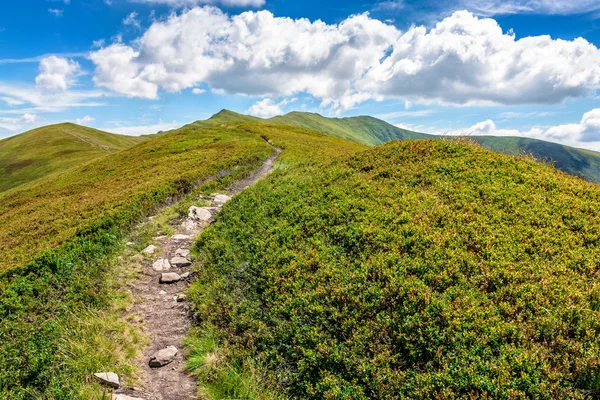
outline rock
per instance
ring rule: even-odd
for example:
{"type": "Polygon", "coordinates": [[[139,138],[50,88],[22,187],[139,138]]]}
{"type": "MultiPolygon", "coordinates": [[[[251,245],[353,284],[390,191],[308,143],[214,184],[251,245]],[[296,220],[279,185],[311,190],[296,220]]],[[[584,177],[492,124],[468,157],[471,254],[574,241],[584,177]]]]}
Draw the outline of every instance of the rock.
{"type": "Polygon", "coordinates": [[[130,241],[125,244],[129,247],[130,247],[134,245],[134,242],[130,242],[130,241]]]}
{"type": "Polygon", "coordinates": [[[200,229],[199,222],[189,219],[185,219],[181,225],[181,227],[185,230],[189,231],[194,232],[198,231],[200,229]]]}
{"type": "Polygon", "coordinates": [[[182,279],[180,275],[176,273],[170,272],[172,273],[163,273],[162,272],[161,277],[159,282],[163,284],[175,283],[181,280],[182,279]]]}
{"type": "Polygon", "coordinates": [[[119,378],[117,374],[112,372],[102,372],[100,373],[95,373],[94,376],[103,384],[114,388],[118,388],[120,387],[120,383],[119,378]]]}
{"type": "Polygon", "coordinates": [[[189,277],[190,276],[190,272],[186,272],[180,275],[180,279],[185,279],[189,277]]]}
{"type": "Polygon", "coordinates": [[[149,255],[154,253],[156,249],[156,246],[152,245],[150,245],[141,251],[143,252],[141,253],[147,254],[149,255]]]}
{"type": "Polygon", "coordinates": [[[218,194],[214,196],[213,201],[215,203],[219,205],[223,205],[228,202],[231,198],[230,196],[222,194],[218,194]]]}
{"type": "Polygon", "coordinates": [[[143,400],[143,399],[135,397],[128,396],[123,394],[114,394],[112,398],[112,400],[143,400]]]}
{"type": "Polygon", "coordinates": [[[184,294],[179,294],[175,296],[173,297],[175,297],[175,301],[178,302],[182,302],[186,300],[187,298],[188,297],[184,294]]]}
{"type": "Polygon", "coordinates": [[[159,292],[159,295],[165,295],[168,293],[166,291],[162,290],[159,292]]]}
{"type": "Polygon", "coordinates": [[[189,209],[188,218],[192,220],[203,222],[211,221],[212,217],[211,208],[207,207],[203,207],[191,206],[189,209]]]}
{"type": "Polygon", "coordinates": [[[186,258],[188,258],[189,254],[190,254],[190,250],[186,249],[185,249],[180,248],[175,251],[175,255],[178,256],[186,258]]]}
{"type": "Polygon", "coordinates": [[[187,259],[183,257],[177,256],[171,259],[171,264],[175,266],[176,267],[180,267],[178,268],[190,266],[192,263],[187,259]]]}
{"type": "Polygon", "coordinates": [[[152,268],[156,271],[163,271],[170,270],[171,266],[171,265],[167,259],[159,259],[153,263],[152,268]]]}
{"type": "Polygon", "coordinates": [[[161,241],[167,238],[168,237],[164,235],[160,235],[160,236],[153,237],[153,240],[156,241],[161,241]]]}
{"type": "Polygon", "coordinates": [[[172,362],[177,354],[179,350],[174,346],[169,346],[157,352],[150,358],[149,362],[149,366],[153,368],[158,368],[166,365],[172,362]]]}
{"type": "Polygon", "coordinates": [[[183,234],[177,234],[173,236],[172,235],[172,239],[176,241],[185,240],[191,240],[192,238],[192,236],[183,234]]]}

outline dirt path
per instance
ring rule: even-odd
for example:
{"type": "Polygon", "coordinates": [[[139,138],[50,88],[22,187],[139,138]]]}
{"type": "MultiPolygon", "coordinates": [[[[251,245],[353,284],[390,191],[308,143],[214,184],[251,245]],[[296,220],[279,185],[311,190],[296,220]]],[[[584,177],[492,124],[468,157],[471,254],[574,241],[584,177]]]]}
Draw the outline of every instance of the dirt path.
{"type": "Polygon", "coordinates": [[[132,294],[135,300],[131,312],[139,314],[144,319],[145,333],[149,336],[150,344],[145,350],[141,366],[145,372],[144,386],[140,388],[117,390],[113,398],[124,400],[134,399],[153,400],[184,400],[196,398],[196,381],[184,372],[185,362],[183,351],[183,341],[190,328],[189,304],[182,296],[193,277],[189,273],[189,267],[181,264],[182,260],[175,257],[187,258],[197,235],[211,223],[229,197],[239,193],[269,173],[282,149],[272,146],[274,151],[254,174],[232,185],[226,192],[226,196],[220,195],[212,199],[211,207],[195,207],[194,210],[172,236],[159,238],[155,245],[156,249],[152,254],[151,261],[144,262],[145,275],[132,285],[132,294]],[[174,345],[178,351],[172,362],[160,367],[149,367],[149,361],[158,351],[174,345]],[[175,273],[182,279],[170,284],[160,283],[164,273],[175,273]]]}

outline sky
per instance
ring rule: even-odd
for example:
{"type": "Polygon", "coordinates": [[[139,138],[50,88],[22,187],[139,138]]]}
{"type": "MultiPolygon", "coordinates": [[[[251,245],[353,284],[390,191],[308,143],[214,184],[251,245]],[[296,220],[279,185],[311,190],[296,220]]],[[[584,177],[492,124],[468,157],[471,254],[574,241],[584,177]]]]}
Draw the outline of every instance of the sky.
{"type": "Polygon", "coordinates": [[[224,108],[265,118],[294,111],[316,112],[329,117],[370,115],[407,129],[428,133],[476,135],[525,136],[600,151],[600,0],[384,0],[380,1],[354,0],[24,0],[6,2],[0,15],[0,139],[44,125],[68,121],[116,133],[140,135],[178,127],[195,120],[207,118],[224,108]]]}

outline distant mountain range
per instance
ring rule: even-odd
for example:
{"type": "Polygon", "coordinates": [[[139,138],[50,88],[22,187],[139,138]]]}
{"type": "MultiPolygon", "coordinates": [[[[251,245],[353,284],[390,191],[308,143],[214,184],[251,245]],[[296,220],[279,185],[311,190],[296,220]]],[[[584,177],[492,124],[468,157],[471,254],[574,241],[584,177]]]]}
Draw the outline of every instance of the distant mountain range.
{"type": "MultiPolygon", "coordinates": [[[[108,154],[127,149],[146,140],[151,136],[135,137],[113,134],[70,123],[63,123],[39,128],[0,141],[0,192],[108,154]]],[[[395,140],[418,139],[442,139],[446,137],[407,130],[370,116],[362,116],[342,118],[328,118],[315,113],[294,112],[268,119],[264,119],[223,110],[208,119],[196,121],[183,127],[202,128],[231,123],[242,122],[277,124],[304,128],[324,133],[328,135],[372,146],[395,140]]],[[[572,175],[578,176],[595,183],[600,183],[600,153],[539,140],[517,137],[469,136],[470,140],[475,140],[488,149],[512,155],[530,155],[543,162],[551,162],[559,169],[572,175]]]]}
{"type": "MultiPolygon", "coordinates": [[[[223,110],[207,120],[197,121],[187,126],[209,126],[221,123],[240,122],[262,122],[302,127],[322,132],[329,135],[354,141],[372,146],[395,140],[416,139],[440,139],[445,137],[406,130],[370,116],[362,116],[343,118],[327,118],[315,113],[293,112],[268,119],[263,119],[240,114],[227,110],[223,110]]],[[[470,140],[475,140],[488,149],[512,155],[530,155],[543,162],[551,162],[559,169],[572,175],[579,176],[596,183],[600,183],[600,153],[584,149],[575,148],[555,143],[539,140],[519,137],[469,136],[470,140]]]]}

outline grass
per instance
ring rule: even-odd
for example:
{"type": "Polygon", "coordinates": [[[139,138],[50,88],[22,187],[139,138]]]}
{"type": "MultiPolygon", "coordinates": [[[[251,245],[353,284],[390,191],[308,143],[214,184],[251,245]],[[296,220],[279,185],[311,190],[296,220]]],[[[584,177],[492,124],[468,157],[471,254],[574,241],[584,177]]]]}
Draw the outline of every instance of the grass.
{"type": "MultiPolygon", "coordinates": [[[[491,398],[581,399],[600,393],[600,286],[597,281],[600,262],[600,188],[534,161],[501,155],[462,141],[408,141],[385,145],[335,160],[287,165],[231,201],[195,246],[198,280],[189,292],[203,330],[190,342],[200,348],[192,359],[201,372],[203,359],[216,347],[228,363],[245,372],[266,391],[283,397],[308,399],[491,398]]],[[[251,393],[240,398],[261,398],[251,393]]],[[[230,398],[226,393],[211,398],[230,398]]]]}
{"type": "MultiPolygon", "coordinates": [[[[12,189],[0,195],[0,319],[0,361],[0,398],[23,399],[92,399],[102,395],[98,386],[90,377],[90,373],[111,369],[126,378],[128,383],[135,383],[136,375],[132,360],[144,340],[136,327],[121,318],[129,300],[121,291],[122,284],[135,276],[135,271],[117,256],[125,251],[123,243],[132,239],[135,243],[132,250],[139,251],[162,229],[169,229],[164,223],[183,214],[199,192],[208,193],[226,186],[254,171],[272,150],[262,137],[264,130],[299,143],[289,145],[309,150],[310,143],[343,149],[345,145],[342,141],[302,129],[251,124],[231,124],[204,129],[186,128],[155,137],[124,152],[114,153],[91,162],[12,189]],[[172,205],[151,222],[134,230],[136,224],[165,205],[172,205]],[[175,205],[187,193],[192,193],[175,205]]],[[[361,147],[350,142],[347,147],[353,149],[361,147]]]]}
{"type": "MultiPolygon", "coordinates": [[[[369,116],[361,116],[345,118],[327,118],[315,113],[294,112],[264,120],[259,118],[239,114],[227,110],[223,110],[206,121],[196,121],[188,126],[202,127],[218,125],[223,123],[240,122],[259,122],[300,127],[322,132],[328,135],[353,141],[372,146],[396,140],[415,139],[441,139],[445,136],[427,134],[406,130],[369,116]]],[[[557,168],[574,176],[580,176],[592,182],[600,183],[600,153],[588,150],[575,148],[554,143],[528,138],[484,136],[469,136],[469,138],[477,141],[487,148],[499,152],[512,155],[530,155],[543,162],[553,162],[557,168]]]]}
{"type": "Polygon", "coordinates": [[[40,178],[90,161],[96,158],[128,148],[147,139],[143,137],[132,137],[113,134],[69,123],[51,125],[29,131],[0,141],[0,192],[40,178]]]}

